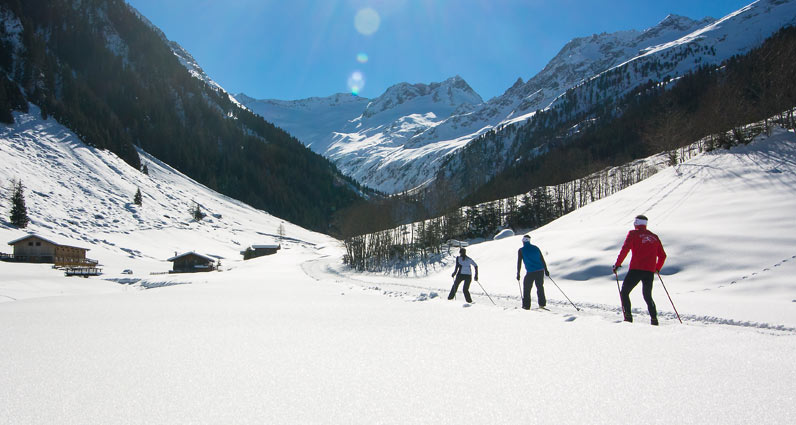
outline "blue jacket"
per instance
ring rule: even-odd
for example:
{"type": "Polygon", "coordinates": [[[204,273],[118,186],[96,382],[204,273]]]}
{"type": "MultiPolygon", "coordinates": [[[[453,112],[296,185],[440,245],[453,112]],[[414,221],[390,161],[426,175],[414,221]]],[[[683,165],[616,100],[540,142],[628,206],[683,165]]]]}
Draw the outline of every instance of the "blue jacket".
{"type": "Polygon", "coordinates": [[[518,258],[517,271],[520,272],[520,264],[522,261],[525,265],[526,272],[533,272],[543,270],[547,270],[547,266],[540,249],[537,246],[533,245],[529,242],[524,242],[523,247],[518,250],[518,258]]]}

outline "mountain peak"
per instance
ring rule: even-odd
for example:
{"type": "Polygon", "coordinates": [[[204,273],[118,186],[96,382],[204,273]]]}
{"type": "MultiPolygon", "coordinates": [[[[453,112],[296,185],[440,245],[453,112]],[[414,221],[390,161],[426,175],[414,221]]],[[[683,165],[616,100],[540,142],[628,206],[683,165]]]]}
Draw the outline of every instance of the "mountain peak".
{"type": "Polygon", "coordinates": [[[245,105],[246,104],[252,102],[257,100],[249,96],[242,92],[235,95],[234,96],[240,103],[245,105]]]}
{"type": "Polygon", "coordinates": [[[413,84],[402,82],[389,87],[382,95],[370,102],[362,115],[367,118],[388,110],[394,109],[403,105],[411,104],[427,110],[421,112],[435,112],[438,117],[440,113],[447,115],[462,104],[468,104],[473,105],[483,103],[482,99],[461,76],[456,75],[441,82],[426,84],[421,83],[413,84]]]}
{"type": "Polygon", "coordinates": [[[642,38],[648,38],[659,35],[664,32],[691,32],[713,23],[717,20],[711,17],[705,17],[699,20],[695,20],[691,18],[674,14],[670,14],[654,26],[644,30],[642,38]]]}
{"type": "Polygon", "coordinates": [[[696,22],[692,19],[681,15],[673,14],[668,14],[663,20],[658,23],[659,26],[668,26],[681,24],[682,22],[692,23],[696,22]]]}

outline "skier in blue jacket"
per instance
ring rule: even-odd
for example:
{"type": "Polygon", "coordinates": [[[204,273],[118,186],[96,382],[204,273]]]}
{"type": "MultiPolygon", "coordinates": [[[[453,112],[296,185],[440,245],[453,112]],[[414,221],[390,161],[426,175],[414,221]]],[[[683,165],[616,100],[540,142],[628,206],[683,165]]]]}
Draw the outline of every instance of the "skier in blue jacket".
{"type": "Polygon", "coordinates": [[[536,282],[539,307],[544,308],[546,304],[546,299],[543,286],[544,282],[544,276],[551,276],[541,251],[537,246],[530,244],[530,235],[524,235],[522,239],[523,247],[518,250],[517,271],[517,280],[520,280],[521,265],[525,263],[526,274],[523,281],[523,289],[522,308],[528,310],[531,308],[531,289],[536,282]]]}

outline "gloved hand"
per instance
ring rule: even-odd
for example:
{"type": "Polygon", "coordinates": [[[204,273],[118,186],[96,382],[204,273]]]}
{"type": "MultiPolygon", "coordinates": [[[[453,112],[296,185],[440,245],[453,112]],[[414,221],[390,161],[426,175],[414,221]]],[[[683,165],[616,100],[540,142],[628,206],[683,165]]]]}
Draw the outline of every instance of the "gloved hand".
{"type": "Polygon", "coordinates": [[[550,274],[549,270],[545,270],[545,275],[548,277],[550,277],[550,274]]]}
{"type": "Polygon", "coordinates": [[[479,280],[478,275],[477,273],[474,278],[477,282],[479,280]]]}
{"type": "Polygon", "coordinates": [[[451,277],[455,277],[455,273],[456,272],[452,273],[451,277]]]}
{"type": "Polygon", "coordinates": [[[612,268],[613,273],[616,274],[618,269],[621,268],[621,265],[614,265],[612,268]]]}
{"type": "Polygon", "coordinates": [[[520,274],[518,271],[516,278],[519,282],[520,279],[520,274]]]}

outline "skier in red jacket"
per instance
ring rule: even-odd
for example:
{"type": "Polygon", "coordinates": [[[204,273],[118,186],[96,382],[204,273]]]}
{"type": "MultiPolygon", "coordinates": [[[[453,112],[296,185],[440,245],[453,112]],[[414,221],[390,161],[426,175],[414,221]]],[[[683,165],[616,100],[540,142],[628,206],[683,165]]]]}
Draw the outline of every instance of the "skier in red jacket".
{"type": "Polygon", "coordinates": [[[624,321],[632,322],[631,304],[628,296],[641,280],[643,296],[648,308],[652,325],[658,325],[656,308],[652,296],[652,289],[654,278],[654,273],[659,272],[664,263],[666,256],[659,238],[647,229],[648,220],[646,216],[640,215],[635,218],[634,226],[635,230],[630,231],[627,236],[613,268],[615,275],[630,250],[632,254],[629,270],[624,279],[620,294],[624,315],[624,321]]]}

